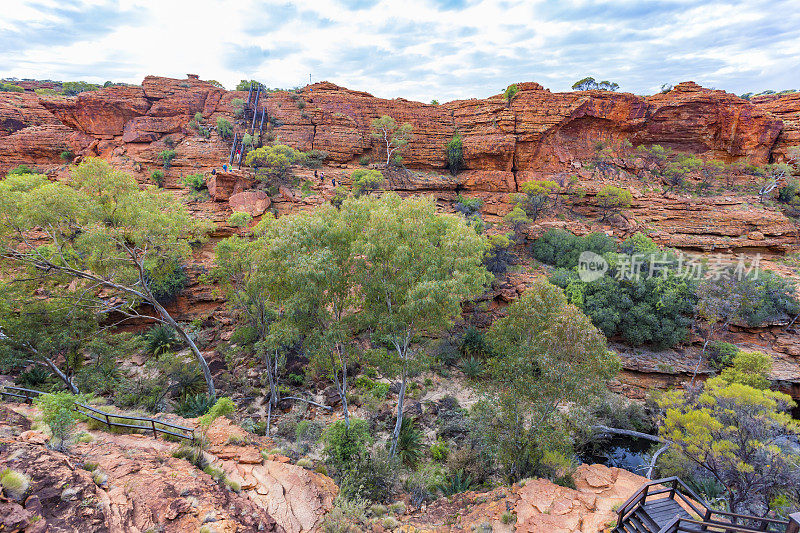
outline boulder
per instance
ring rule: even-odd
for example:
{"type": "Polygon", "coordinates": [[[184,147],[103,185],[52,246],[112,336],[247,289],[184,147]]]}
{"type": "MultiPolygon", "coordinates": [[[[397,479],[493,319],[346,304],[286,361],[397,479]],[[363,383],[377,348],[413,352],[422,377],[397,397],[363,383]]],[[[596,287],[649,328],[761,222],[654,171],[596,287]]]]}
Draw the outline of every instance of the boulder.
{"type": "Polygon", "coordinates": [[[243,212],[255,217],[262,215],[269,207],[271,203],[270,198],[263,191],[257,190],[251,190],[238,193],[231,195],[228,201],[229,205],[234,212],[243,212]]]}

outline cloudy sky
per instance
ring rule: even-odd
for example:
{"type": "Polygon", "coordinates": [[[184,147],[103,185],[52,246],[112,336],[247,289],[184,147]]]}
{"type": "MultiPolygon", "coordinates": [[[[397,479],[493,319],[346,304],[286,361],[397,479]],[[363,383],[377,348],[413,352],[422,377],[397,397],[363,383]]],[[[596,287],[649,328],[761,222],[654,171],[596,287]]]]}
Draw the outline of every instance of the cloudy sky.
{"type": "Polygon", "coordinates": [[[296,2],[273,0],[210,1],[204,0],[122,0],[116,3],[99,0],[18,0],[7,6],[0,18],[0,77],[70,80],[140,82],[147,73],[183,78],[186,73],[197,73],[204,79],[216,79],[230,89],[242,78],[256,78],[271,87],[291,87],[322,79],[384,97],[401,97],[425,101],[488,96],[517,81],[536,81],[554,91],[568,90],[574,81],[588,75],[617,82],[622,90],[642,94],[653,94],[664,84],[692,80],[704,85],[737,93],[800,88],[800,0],[747,0],[738,2],[622,0],[311,0],[296,2]]]}

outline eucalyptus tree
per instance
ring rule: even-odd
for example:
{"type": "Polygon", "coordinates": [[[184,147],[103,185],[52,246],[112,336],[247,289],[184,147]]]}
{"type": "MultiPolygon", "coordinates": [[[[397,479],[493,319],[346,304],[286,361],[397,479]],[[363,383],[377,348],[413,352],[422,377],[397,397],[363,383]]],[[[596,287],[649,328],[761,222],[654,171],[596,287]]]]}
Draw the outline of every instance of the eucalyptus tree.
{"type": "Polygon", "coordinates": [[[63,295],[77,308],[90,309],[101,315],[122,317],[122,320],[146,319],[170,326],[189,347],[204,375],[210,396],[215,396],[213,380],[207,362],[192,339],[159,301],[151,289],[152,273],[167,263],[179,264],[190,256],[193,244],[201,242],[210,229],[210,224],[194,218],[185,207],[172,196],[157,189],[141,189],[132,176],[111,167],[107,162],[92,158],[73,168],[68,182],[50,181],[44,175],[27,174],[8,177],[0,183],[0,261],[12,280],[23,281],[37,280],[43,285],[58,286],[69,291],[63,295]]]}

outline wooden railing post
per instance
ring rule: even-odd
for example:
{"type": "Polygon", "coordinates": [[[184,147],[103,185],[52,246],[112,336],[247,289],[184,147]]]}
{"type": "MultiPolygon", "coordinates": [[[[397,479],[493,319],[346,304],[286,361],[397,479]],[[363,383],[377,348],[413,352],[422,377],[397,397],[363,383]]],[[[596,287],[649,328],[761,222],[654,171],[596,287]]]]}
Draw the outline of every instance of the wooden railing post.
{"type": "Polygon", "coordinates": [[[105,416],[106,422],[109,429],[110,432],[112,428],[110,421],[109,415],[106,412],[105,416]]]}
{"type": "Polygon", "coordinates": [[[789,524],[786,530],[786,533],[800,533],[800,513],[795,513],[789,516],[789,524]]]}
{"type": "Polygon", "coordinates": [[[151,420],[151,424],[153,433],[154,439],[157,439],[157,433],[154,420],[151,420]]]}

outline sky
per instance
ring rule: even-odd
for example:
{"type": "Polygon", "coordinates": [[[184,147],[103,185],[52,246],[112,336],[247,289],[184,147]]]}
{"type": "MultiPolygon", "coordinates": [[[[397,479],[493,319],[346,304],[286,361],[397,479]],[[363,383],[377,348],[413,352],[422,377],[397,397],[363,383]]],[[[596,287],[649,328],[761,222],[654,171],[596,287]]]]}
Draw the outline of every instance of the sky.
{"type": "Polygon", "coordinates": [[[576,80],[589,76],[618,83],[621,91],[643,94],[657,93],[662,85],[688,81],[738,94],[768,90],[800,89],[800,0],[751,0],[728,2],[673,0],[308,0],[301,2],[265,0],[217,1],[195,0],[35,0],[0,0],[0,5],[9,2],[0,19],[0,77],[140,83],[147,74],[184,78],[188,72],[218,81],[231,90],[240,79],[256,79],[271,87],[288,88],[324,80],[382,97],[445,101],[498,94],[513,82],[534,81],[554,91],[568,91],[576,80]]]}

